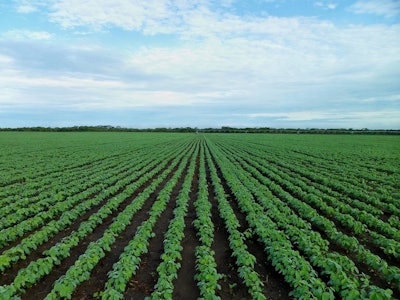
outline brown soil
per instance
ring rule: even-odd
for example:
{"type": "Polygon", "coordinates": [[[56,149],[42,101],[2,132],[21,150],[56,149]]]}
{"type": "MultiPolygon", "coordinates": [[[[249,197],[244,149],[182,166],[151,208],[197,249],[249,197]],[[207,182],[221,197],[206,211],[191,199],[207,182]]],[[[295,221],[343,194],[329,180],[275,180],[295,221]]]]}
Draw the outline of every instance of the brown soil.
{"type": "MultiPolygon", "coordinates": [[[[257,272],[264,283],[264,294],[269,299],[290,299],[289,295],[288,295],[291,289],[288,283],[286,283],[282,275],[277,272],[267,259],[267,255],[262,244],[258,242],[257,237],[253,236],[250,239],[246,239],[247,250],[256,257],[255,271],[257,272]]],[[[225,192],[237,218],[240,224],[242,233],[250,228],[244,215],[240,210],[237,202],[233,194],[223,176],[215,160],[213,159],[214,163],[217,168],[218,175],[224,188],[225,192]]],[[[236,284],[241,283],[241,288],[237,291],[231,291],[232,284],[228,284],[228,289],[231,295],[225,299],[232,299],[232,292],[236,299],[238,299],[249,298],[246,288],[237,274],[238,274],[237,270],[235,271],[236,279],[236,284]],[[239,296],[238,291],[245,293],[239,296]]],[[[229,246],[226,232],[226,240],[228,248],[229,246]]],[[[207,175],[209,179],[209,171],[207,168],[207,175]]],[[[213,219],[214,224],[219,221],[213,219]]],[[[234,260],[231,265],[235,265],[234,260]]],[[[216,242],[219,239],[215,239],[216,242]]]]}
{"type": "MultiPolygon", "coordinates": [[[[211,217],[214,224],[214,240],[212,245],[218,272],[224,276],[219,282],[221,289],[216,293],[223,299],[249,299],[248,290],[239,275],[235,259],[229,246],[228,235],[224,221],[220,216],[218,205],[211,181],[209,167],[206,163],[206,176],[209,194],[208,198],[212,206],[211,217]]],[[[129,282],[124,295],[126,299],[143,299],[151,294],[158,279],[157,268],[161,261],[160,256],[163,252],[164,235],[173,216],[176,200],[183,183],[185,171],[172,191],[171,197],[166,209],[157,221],[154,228],[155,237],[149,241],[148,252],[141,257],[142,261],[137,272],[129,282]]],[[[288,295],[291,290],[290,286],[271,264],[263,245],[258,241],[258,237],[252,233],[245,215],[240,209],[236,199],[213,158],[220,178],[229,202],[241,226],[239,230],[248,237],[245,241],[248,251],[256,257],[255,270],[264,282],[264,295],[269,299],[291,299],[288,295]]],[[[102,291],[108,278],[108,273],[142,222],[147,219],[149,210],[161,190],[176,171],[176,167],[150,196],[140,211],[136,213],[128,227],[118,236],[109,253],[103,258],[91,272],[91,278],[77,287],[73,295],[73,299],[94,299],[97,292],[102,291]]],[[[199,160],[197,156],[195,174],[192,183],[188,212],[185,218],[185,236],[182,242],[182,259],[178,277],[174,282],[174,288],[173,299],[197,299],[200,295],[195,279],[196,267],[195,248],[200,245],[196,229],[193,225],[196,215],[194,205],[198,192],[199,160]]],[[[116,216],[144,190],[160,173],[158,173],[121,204],[118,210],[114,212],[76,247],[71,249],[70,256],[64,260],[37,284],[27,289],[26,294],[20,296],[24,299],[42,299],[50,292],[55,281],[68,270],[79,256],[86,250],[89,243],[100,238],[116,216]]],[[[20,269],[25,267],[31,262],[43,256],[42,252],[69,235],[102,206],[104,201],[89,210],[75,221],[71,226],[55,236],[28,255],[26,260],[19,261],[11,268],[0,274],[0,285],[10,284],[20,269]]],[[[393,288],[395,298],[400,298],[400,291],[391,287],[378,275],[360,261],[355,265],[363,272],[371,277],[371,283],[384,288],[393,288]]],[[[380,250],[365,236],[359,237],[366,248],[386,259],[380,250]]],[[[356,262],[357,258],[351,253],[330,241],[330,251],[334,251],[347,256],[356,262]]],[[[336,224],[338,229],[347,234],[351,234],[348,228],[344,227],[333,220],[336,224]]],[[[398,266],[398,262],[390,260],[390,264],[398,266]]],[[[322,280],[329,281],[328,277],[322,280]]],[[[323,238],[328,238],[322,233],[323,238]]]]}
{"type": "Polygon", "coordinates": [[[195,249],[200,243],[197,237],[197,231],[192,222],[196,219],[196,214],[194,204],[196,200],[198,191],[199,165],[199,156],[197,156],[196,163],[195,172],[192,183],[191,190],[189,194],[190,199],[188,205],[188,212],[185,218],[185,226],[184,237],[181,246],[183,247],[182,254],[181,267],[178,271],[178,276],[174,283],[174,287],[180,287],[173,290],[173,299],[197,299],[200,295],[198,287],[194,277],[196,273],[196,262],[195,249]]]}
{"type": "MultiPolygon", "coordinates": [[[[93,294],[102,290],[108,278],[107,274],[112,268],[114,263],[118,261],[120,255],[126,246],[133,237],[138,227],[144,221],[148,218],[148,212],[155,201],[159,193],[165,184],[170,178],[173,175],[174,171],[169,174],[169,175],[145,203],[142,209],[135,215],[130,224],[117,238],[116,242],[113,244],[112,251],[109,255],[100,260],[99,264],[95,267],[89,280],[84,282],[76,288],[76,289],[72,297],[77,299],[81,298],[88,299],[93,299],[93,294]]],[[[155,232],[160,232],[156,229],[159,229],[161,223],[168,222],[170,209],[166,209],[162,214],[156,224],[156,228],[155,232]]],[[[162,235],[157,233],[156,237],[151,240],[151,244],[156,240],[162,240],[162,235]]],[[[146,264],[146,260],[142,260],[141,265],[146,264]]],[[[179,188],[178,186],[173,189],[179,188]]],[[[146,286],[143,282],[142,285],[146,286]]]]}
{"type": "MultiPolygon", "coordinates": [[[[124,188],[124,187],[97,205],[91,208],[66,229],[60,232],[46,242],[38,246],[37,250],[32,250],[27,259],[18,261],[9,269],[1,274],[1,284],[8,284],[12,282],[20,269],[27,267],[29,263],[43,257],[43,251],[49,249],[60,241],[65,237],[69,236],[72,232],[77,230],[82,222],[86,221],[92,214],[97,212],[109,199],[121,192],[124,188]]],[[[117,211],[116,211],[104,220],[102,224],[89,236],[85,240],[82,244],[76,247],[76,252],[79,253],[78,257],[83,249],[87,247],[88,243],[95,239],[90,240],[90,236],[95,236],[95,232],[100,232],[100,237],[102,233],[102,228],[105,228],[105,224],[110,224],[113,218],[129,204],[138,194],[142,192],[147,185],[162,171],[160,171],[139,188],[137,191],[121,203],[117,211]]],[[[67,261],[71,261],[72,251],[71,254],[67,261]]],[[[10,247],[5,247],[4,250],[8,249],[10,247]]]]}
{"type": "MultiPolygon", "coordinates": [[[[94,206],[89,210],[85,213],[77,220],[67,228],[59,233],[55,236],[47,241],[45,244],[51,246],[51,241],[58,241],[53,244],[58,242],[62,238],[69,235],[72,231],[78,229],[80,223],[86,220],[103,205],[108,200],[121,192],[126,187],[121,187],[118,191],[114,193],[97,205],[94,206]]],[[[16,240],[3,247],[1,251],[5,251],[19,244],[22,240],[39,230],[42,228],[38,228],[35,230],[27,232],[22,236],[16,240]]],[[[87,200],[95,197],[99,194],[97,192],[87,196],[87,200]]],[[[37,250],[32,250],[32,252],[37,252],[41,253],[43,251],[39,250],[40,245],[37,250]]],[[[62,214],[60,213],[54,217],[54,219],[60,216],[62,214]]],[[[116,180],[115,182],[111,183],[110,186],[111,186],[117,182],[116,180]]],[[[66,197],[72,196],[68,194],[66,197]]],[[[125,169],[121,170],[125,172],[125,169]]],[[[78,193],[85,192],[82,191],[78,193]]],[[[149,172],[153,169],[153,167],[149,172]]],[[[133,181],[129,182],[132,183],[133,181]]]]}
{"type": "MultiPolygon", "coordinates": [[[[89,243],[98,239],[102,236],[107,227],[112,223],[114,218],[132,202],[135,198],[157,175],[150,179],[133,194],[122,202],[118,208],[118,210],[114,212],[106,218],[104,220],[91,234],[87,235],[84,241],[77,246],[71,249],[69,258],[62,261],[60,265],[54,267],[50,274],[42,278],[42,280],[37,284],[28,289],[26,294],[22,295],[22,299],[37,299],[37,297],[43,297],[51,291],[54,283],[60,276],[64,274],[79,256],[84,253],[89,243]]],[[[99,262],[99,266],[103,265],[107,265],[108,262],[115,261],[119,258],[119,251],[112,251],[104,258],[99,262]]],[[[150,201],[146,201],[143,209],[138,212],[136,216],[146,215],[150,206],[152,197],[150,201]]],[[[136,217],[132,219],[132,224],[120,235],[126,238],[123,241],[129,241],[127,238],[129,228],[137,226],[136,217]]],[[[173,175],[174,171],[169,174],[169,175],[155,192],[154,195],[158,192],[168,179],[173,175]]],[[[97,290],[99,286],[98,281],[93,281],[97,290]]],[[[76,226],[78,227],[82,220],[81,218],[76,226]]],[[[118,247],[118,244],[114,244],[113,247],[118,247]]],[[[45,245],[40,246],[45,248],[45,245]]],[[[37,256],[42,257],[42,254],[37,256]]],[[[65,234],[61,233],[59,234],[63,235],[65,234]]]]}
{"type": "MultiPolygon", "coordinates": [[[[319,232],[324,239],[330,241],[330,251],[334,251],[339,253],[352,259],[358,269],[363,273],[369,276],[371,284],[387,289],[387,288],[391,289],[394,293],[394,298],[399,298],[400,290],[386,281],[386,280],[363,263],[358,261],[356,255],[349,253],[348,249],[344,249],[333,241],[322,231],[314,226],[312,226],[312,230],[319,232]]],[[[370,237],[365,235],[361,236],[359,235],[355,235],[353,231],[348,227],[342,225],[339,221],[328,215],[327,215],[318,208],[314,207],[318,213],[330,220],[334,223],[336,228],[341,232],[349,236],[355,236],[361,244],[367,249],[387,261],[389,265],[395,266],[399,267],[399,262],[397,261],[391,256],[386,255],[380,248],[374,244],[370,237]]],[[[297,198],[297,196],[292,194],[291,191],[284,186],[281,185],[282,189],[293,196],[297,198]]],[[[326,283],[330,279],[326,276],[320,276],[326,283]]],[[[269,176],[263,173],[263,171],[257,168],[258,171],[265,176],[269,176]]],[[[296,249],[301,253],[303,252],[300,249],[296,249]]],[[[275,196],[279,198],[279,196],[274,193],[275,196]]]]}
{"type": "Polygon", "coordinates": [[[139,268],[136,274],[131,279],[125,292],[125,299],[143,299],[148,296],[150,296],[153,291],[158,278],[156,268],[162,262],[160,257],[163,251],[164,234],[166,233],[170,221],[173,217],[173,211],[176,205],[176,200],[181,189],[185,175],[184,171],[177,184],[174,188],[171,194],[171,198],[167,205],[166,209],[156,223],[154,231],[156,235],[150,242],[148,249],[149,251],[143,257],[139,268]]]}

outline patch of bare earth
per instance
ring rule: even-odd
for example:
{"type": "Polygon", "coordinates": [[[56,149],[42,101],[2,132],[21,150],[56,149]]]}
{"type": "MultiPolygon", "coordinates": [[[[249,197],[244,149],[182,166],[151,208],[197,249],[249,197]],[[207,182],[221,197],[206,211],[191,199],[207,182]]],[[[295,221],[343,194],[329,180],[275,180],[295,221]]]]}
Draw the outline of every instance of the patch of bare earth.
{"type": "MultiPolygon", "coordinates": [[[[235,260],[231,257],[231,253],[229,249],[228,234],[225,229],[224,221],[219,216],[219,212],[214,193],[211,193],[211,203],[213,203],[213,221],[216,227],[214,246],[217,254],[219,271],[225,274],[225,279],[221,283],[222,288],[221,293],[221,298],[226,299],[248,299],[249,297],[247,290],[238,274],[235,264],[235,260]]],[[[291,299],[288,295],[291,290],[290,286],[284,279],[282,275],[275,271],[274,267],[269,262],[265,251],[263,245],[258,242],[254,236],[246,240],[246,245],[249,252],[256,257],[255,271],[259,274],[261,279],[264,283],[264,295],[269,299],[291,299]]],[[[221,172],[214,160],[214,163],[217,168],[217,172],[229,201],[241,226],[240,229],[243,232],[249,228],[245,215],[240,210],[236,200],[221,172]]],[[[207,167],[207,176],[209,182],[210,180],[210,175],[207,167]]]]}
{"type": "MultiPolygon", "coordinates": [[[[90,234],[84,238],[86,239],[70,250],[70,256],[62,261],[60,265],[54,267],[51,273],[42,278],[40,282],[28,289],[25,294],[21,295],[23,299],[37,299],[45,296],[50,292],[56,280],[61,276],[70,268],[80,255],[84,253],[89,243],[98,239],[101,238],[104,232],[113,221],[113,219],[131,203],[160,173],[157,173],[130,196],[121,203],[117,210],[104,219],[102,223],[90,234]]],[[[121,251],[123,251],[118,248],[123,247],[122,244],[116,244],[112,246],[113,251],[109,252],[107,256],[100,261],[98,265],[93,271],[93,275],[89,281],[93,283],[94,286],[90,286],[87,290],[92,289],[97,291],[99,288],[99,277],[96,276],[98,267],[102,266],[106,268],[108,262],[117,260],[121,251]]],[[[134,216],[132,224],[120,235],[119,240],[122,243],[127,243],[130,230],[137,226],[137,220],[146,215],[152,202],[150,196],[150,201],[146,201],[143,208],[134,216]]],[[[173,170],[166,179],[161,184],[156,192],[152,194],[153,197],[173,174],[173,170]]],[[[80,219],[76,221],[73,227],[78,228],[79,224],[85,220],[80,219]]],[[[82,298],[83,295],[76,294],[77,299],[82,298]]],[[[55,237],[48,242],[55,243],[55,237]]],[[[43,257],[43,255],[38,253],[38,258],[43,257]]],[[[89,217],[88,213],[82,218],[89,217]]],[[[66,233],[60,233],[60,235],[64,235],[66,233]]]]}

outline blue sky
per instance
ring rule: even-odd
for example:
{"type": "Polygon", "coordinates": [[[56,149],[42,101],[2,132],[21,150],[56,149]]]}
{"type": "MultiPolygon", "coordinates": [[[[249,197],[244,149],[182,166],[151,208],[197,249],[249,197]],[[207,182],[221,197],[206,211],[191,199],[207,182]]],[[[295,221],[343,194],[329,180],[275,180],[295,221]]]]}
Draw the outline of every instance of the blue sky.
{"type": "Polygon", "coordinates": [[[249,0],[245,1],[225,0],[218,1],[204,0],[31,0],[0,1],[0,127],[44,126],[109,125],[140,128],[189,126],[202,128],[207,127],[236,126],[308,128],[347,128],[400,129],[400,0],[249,0]]]}

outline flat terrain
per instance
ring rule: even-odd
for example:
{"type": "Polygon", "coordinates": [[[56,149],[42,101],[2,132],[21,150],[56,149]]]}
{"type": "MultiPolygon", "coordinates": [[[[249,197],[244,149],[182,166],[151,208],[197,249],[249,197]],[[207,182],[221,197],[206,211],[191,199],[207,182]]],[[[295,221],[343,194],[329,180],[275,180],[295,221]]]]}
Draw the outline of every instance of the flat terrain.
{"type": "Polygon", "coordinates": [[[0,299],[61,299],[142,299],[149,297],[156,299],[350,299],[400,299],[400,136],[372,135],[239,134],[129,133],[115,132],[93,133],[0,132],[0,299]]]}

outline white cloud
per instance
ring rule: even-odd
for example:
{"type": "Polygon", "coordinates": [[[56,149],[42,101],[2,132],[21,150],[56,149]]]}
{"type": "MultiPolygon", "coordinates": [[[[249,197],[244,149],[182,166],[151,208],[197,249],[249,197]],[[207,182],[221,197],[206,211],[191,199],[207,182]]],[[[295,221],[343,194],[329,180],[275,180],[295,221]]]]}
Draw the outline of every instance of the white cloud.
{"type": "Polygon", "coordinates": [[[14,0],[15,3],[16,1],[16,10],[18,13],[22,13],[25,14],[37,12],[43,7],[49,4],[47,0],[14,0]]]}
{"type": "Polygon", "coordinates": [[[397,94],[393,95],[388,95],[377,97],[370,97],[360,100],[367,103],[380,102],[381,102],[383,98],[386,102],[399,102],[399,106],[400,104],[400,94],[397,94]]]}
{"type": "Polygon", "coordinates": [[[4,61],[16,63],[10,69],[19,73],[6,72],[7,68],[3,69],[2,86],[13,87],[20,94],[14,99],[33,99],[32,89],[38,99],[55,99],[67,94],[70,99],[78,99],[73,108],[124,107],[178,105],[217,103],[227,107],[253,107],[281,109],[286,105],[294,107],[304,107],[340,105],[348,107],[348,102],[354,102],[359,96],[363,99],[374,98],[379,99],[383,91],[395,88],[395,80],[399,75],[400,66],[396,55],[400,48],[400,25],[355,26],[340,28],[331,23],[310,19],[294,18],[290,19],[278,18],[254,19],[245,21],[238,18],[217,19],[207,16],[207,22],[196,22],[199,35],[205,35],[210,25],[215,32],[198,40],[194,38],[176,46],[150,47],[123,54],[88,45],[51,47],[34,45],[6,45],[10,50],[3,54],[4,61]],[[131,69],[139,73],[130,73],[131,69]]]}
{"type": "Polygon", "coordinates": [[[53,38],[53,36],[51,33],[44,31],[35,31],[19,29],[15,29],[2,33],[1,36],[3,38],[15,40],[49,40],[53,38]]]}
{"type": "Polygon", "coordinates": [[[10,64],[14,62],[14,59],[12,57],[5,55],[0,54],[0,66],[5,66],[10,64]]]}
{"type": "MultiPolygon", "coordinates": [[[[101,0],[56,0],[48,2],[49,16],[52,21],[67,29],[83,32],[117,27],[127,31],[135,31],[149,35],[172,33],[179,38],[172,43],[137,48],[124,39],[124,47],[111,49],[91,46],[90,40],[80,39],[78,48],[73,42],[68,46],[41,42],[52,37],[51,33],[20,30],[6,32],[2,37],[21,41],[15,44],[7,43],[0,47],[0,64],[4,65],[0,79],[0,88],[7,88],[7,94],[0,95],[0,104],[13,99],[22,106],[45,101],[52,101],[49,105],[58,105],[79,110],[143,107],[154,107],[204,105],[212,104],[216,114],[228,114],[234,111],[244,111],[242,115],[254,119],[265,117],[298,122],[340,118],[333,115],[342,115],[353,120],[384,118],[382,113],[374,112],[377,104],[385,100],[390,110],[396,105],[398,90],[400,39],[400,25],[338,26],[331,22],[314,18],[294,17],[288,18],[267,16],[261,17],[235,15],[229,8],[233,1],[225,1],[226,10],[213,10],[208,1],[168,0],[131,1],[123,0],[109,1],[101,0]],[[288,108],[289,113],[276,113],[288,108]],[[254,111],[269,111],[257,115],[254,111]],[[338,109],[326,111],[328,107],[338,109]]],[[[314,3],[327,9],[335,9],[337,5],[329,0],[314,3]]]]}
{"type": "Polygon", "coordinates": [[[348,8],[353,12],[357,14],[371,14],[383,16],[388,18],[392,18],[400,15],[400,1],[396,0],[360,0],[348,8]]]}
{"type": "Polygon", "coordinates": [[[300,127],[329,128],[354,128],[359,129],[363,128],[380,129],[399,128],[400,124],[400,121],[398,117],[400,114],[400,109],[387,109],[383,108],[372,111],[368,110],[363,110],[362,108],[356,111],[350,111],[345,109],[337,110],[333,110],[329,109],[316,111],[317,110],[301,110],[290,112],[262,113],[233,114],[232,117],[240,119],[247,118],[247,123],[256,124],[281,124],[281,127],[287,127],[296,128],[300,127]]]}
{"type": "Polygon", "coordinates": [[[274,118],[291,121],[302,121],[325,120],[331,120],[354,119],[378,119],[378,120],[383,118],[396,119],[400,113],[400,110],[396,110],[364,111],[351,112],[344,110],[328,110],[314,111],[309,111],[282,112],[270,113],[257,113],[241,114],[237,114],[237,116],[244,116],[250,118],[274,118]]]}
{"type": "Polygon", "coordinates": [[[17,12],[22,13],[31,13],[37,11],[37,8],[31,5],[27,4],[23,5],[21,5],[17,7],[17,12]]]}
{"type": "Polygon", "coordinates": [[[51,20],[58,23],[65,28],[73,28],[81,26],[86,26],[98,29],[105,27],[114,26],[122,28],[126,30],[141,30],[144,25],[149,24],[156,21],[159,22],[163,20],[172,18],[174,12],[169,5],[169,0],[163,0],[135,1],[121,0],[111,1],[99,0],[89,0],[83,2],[79,0],[59,0],[53,2],[50,7],[51,11],[50,16],[51,20]]]}
{"type": "Polygon", "coordinates": [[[322,8],[327,9],[333,10],[337,8],[338,6],[338,4],[337,3],[327,2],[318,1],[314,3],[314,5],[322,8]]]}
{"type": "MultiPolygon", "coordinates": [[[[215,84],[223,88],[232,84],[239,85],[240,90],[249,86],[272,86],[278,84],[317,84],[328,83],[332,80],[356,81],[369,76],[374,76],[378,69],[383,69],[393,63],[397,65],[396,58],[396,53],[400,48],[400,26],[376,26],[339,28],[330,23],[322,22],[316,22],[306,19],[286,19],[270,18],[262,21],[249,22],[240,26],[241,30],[237,29],[237,36],[231,36],[220,33],[228,30],[229,26],[222,25],[220,20],[214,23],[210,19],[208,25],[216,32],[209,37],[196,43],[188,43],[183,47],[146,48],[135,54],[132,60],[135,65],[147,72],[167,75],[185,79],[189,73],[189,78],[195,78],[200,82],[204,81],[203,76],[214,79],[215,84]]],[[[199,31],[206,31],[202,27],[199,31]]]]}
{"type": "Polygon", "coordinates": [[[336,9],[337,5],[338,4],[333,3],[329,3],[327,6],[328,8],[334,10],[332,9],[336,9]]]}

